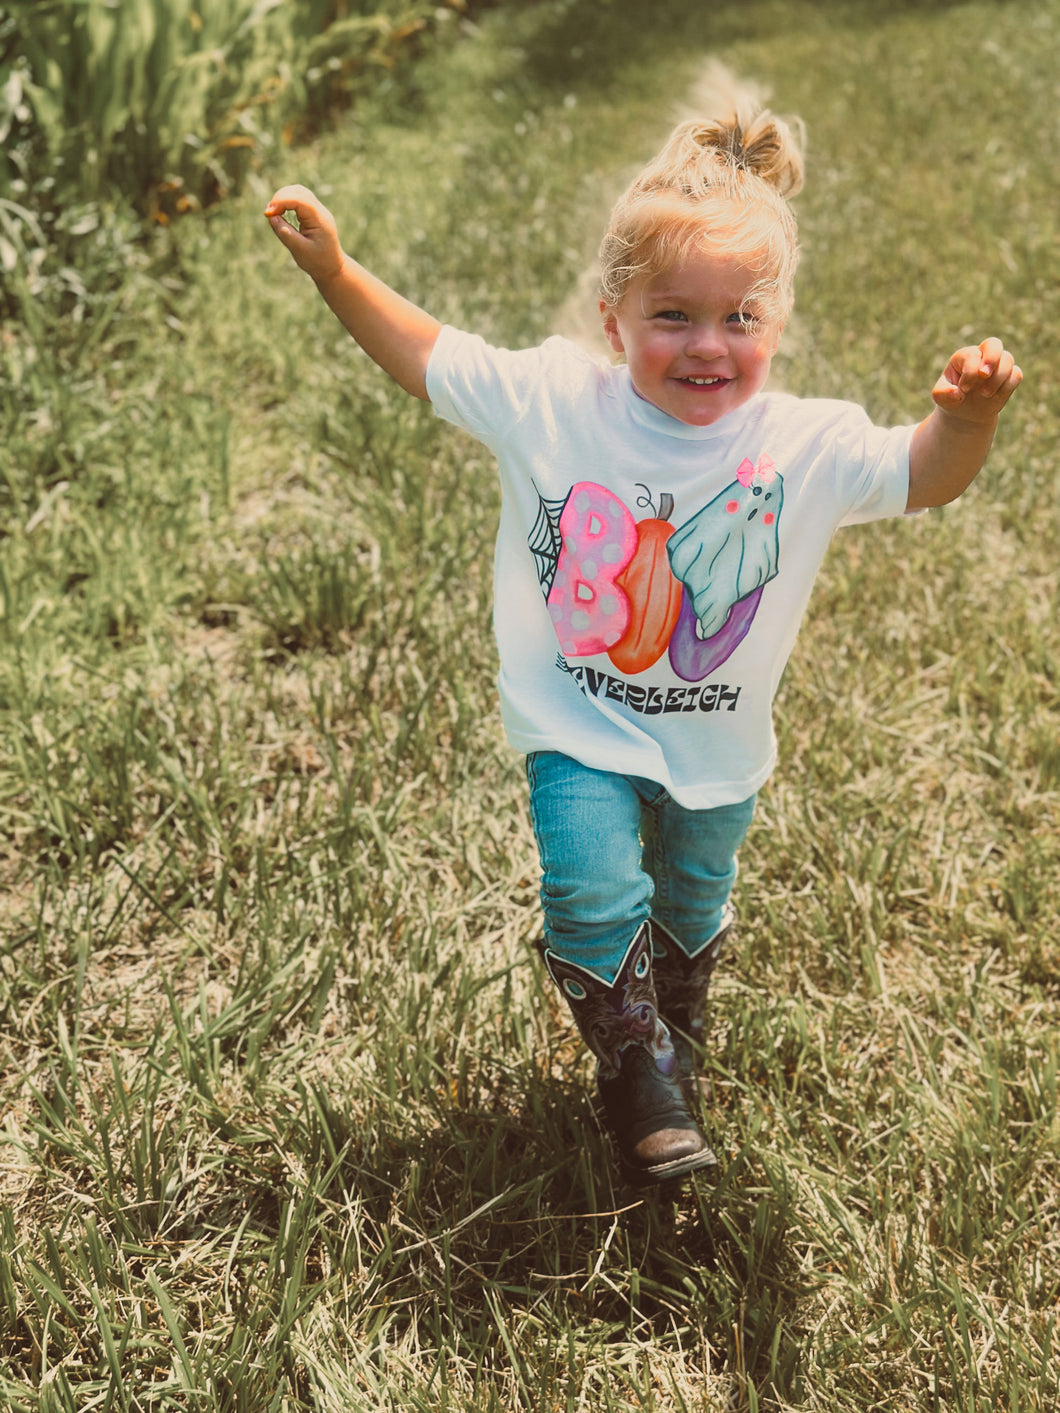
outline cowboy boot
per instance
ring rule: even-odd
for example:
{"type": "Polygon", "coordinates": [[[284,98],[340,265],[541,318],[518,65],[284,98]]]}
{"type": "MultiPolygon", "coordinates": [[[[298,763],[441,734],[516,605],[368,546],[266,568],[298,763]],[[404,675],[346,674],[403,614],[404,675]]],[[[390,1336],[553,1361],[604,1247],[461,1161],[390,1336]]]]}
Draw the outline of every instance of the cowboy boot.
{"type": "Polygon", "coordinates": [[[664,1182],[718,1161],[691,1116],[680,1082],[676,1058],[667,1027],[660,1022],[652,976],[652,956],[649,924],[643,924],[634,938],[612,985],[605,984],[596,974],[564,959],[546,947],[541,947],[548,971],[569,1005],[582,1037],[597,1060],[597,1084],[607,1121],[615,1139],[623,1174],[639,1187],[664,1182]]]}
{"type": "Polygon", "coordinates": [[[669,1030],[687,1095],[693,1095],[698,1082],[698,1056],[703,1044],[705,1003],[711,980],[730,933],[734,913],[729,909],[722,927],[694,956],[689,956],[664,925],[653,918],[650,923],[655,985],[660,1017],[669,1030]]]}

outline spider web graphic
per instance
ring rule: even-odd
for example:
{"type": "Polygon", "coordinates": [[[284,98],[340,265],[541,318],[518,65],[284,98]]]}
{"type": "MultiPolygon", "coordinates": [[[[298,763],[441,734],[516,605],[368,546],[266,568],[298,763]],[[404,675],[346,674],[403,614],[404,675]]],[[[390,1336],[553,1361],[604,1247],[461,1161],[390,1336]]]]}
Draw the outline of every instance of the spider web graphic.
{"type": "Polygon", "coordinates": [[[539,580],[546,600],[551,590],[555,575],[562,543],[559,525],[561,515],[570,493],[560,499],[549,499],[542,496],[535,486],[539,502],[539,510],[528,539],[528,545],[534,557],[539,580]]]}

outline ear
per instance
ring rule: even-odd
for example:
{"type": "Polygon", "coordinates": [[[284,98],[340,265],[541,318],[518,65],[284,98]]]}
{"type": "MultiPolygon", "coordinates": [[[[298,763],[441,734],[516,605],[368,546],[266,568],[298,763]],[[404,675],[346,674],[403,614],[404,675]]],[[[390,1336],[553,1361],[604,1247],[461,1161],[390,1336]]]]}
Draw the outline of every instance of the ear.
{"type": "Polygon", "coordinates": [[[608,304],[604,299],[600,299],[599,308],[603,321],[603,328],[605,336],[614,352],[621,354],[625,352],[618,325],[616,307],[608,304]]]}

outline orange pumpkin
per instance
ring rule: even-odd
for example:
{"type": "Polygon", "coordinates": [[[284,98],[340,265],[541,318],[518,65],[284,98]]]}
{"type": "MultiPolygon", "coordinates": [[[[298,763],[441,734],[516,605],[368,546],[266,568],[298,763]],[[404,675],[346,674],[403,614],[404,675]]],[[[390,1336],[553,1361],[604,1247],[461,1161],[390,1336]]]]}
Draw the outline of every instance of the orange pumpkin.
{"type": "Polygon", "coordinates": [[[626,674],[636,674],[653,665],[665,651],[681,611],[683,588],[671,571],[665,544],[676,528],[667,520],[673,509],[673,496],[665,494],[660,497],[659,517],[640,521],[637,525],[638,541],[632,559],[614,581],[628,597],[631,612],[629,625],[624,635],[609,651],[609,657],[617,669],[626,674]]]}

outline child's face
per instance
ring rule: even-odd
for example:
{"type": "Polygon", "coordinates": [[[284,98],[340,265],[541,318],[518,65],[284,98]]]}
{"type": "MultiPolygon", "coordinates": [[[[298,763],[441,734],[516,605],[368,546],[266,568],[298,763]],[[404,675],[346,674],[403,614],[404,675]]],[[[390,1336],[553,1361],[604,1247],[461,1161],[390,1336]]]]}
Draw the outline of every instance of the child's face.
{"type": "MultiPolygon", "coordinates": [[[[601,302],[605,333],[614,351],[625,354],[636,393],[665,413],[692,426],[708,426],[745,403],[764,387],[783,326],[781,320],[763,318],[751,325],[741,311],[757,277],[744,256],[714,255],[696,252],[659,274],[641,276],[632,281],[620,303],[612,308],[601,302]]],[[[758,312],[752,299],[749,311],[758,312]]]]}

